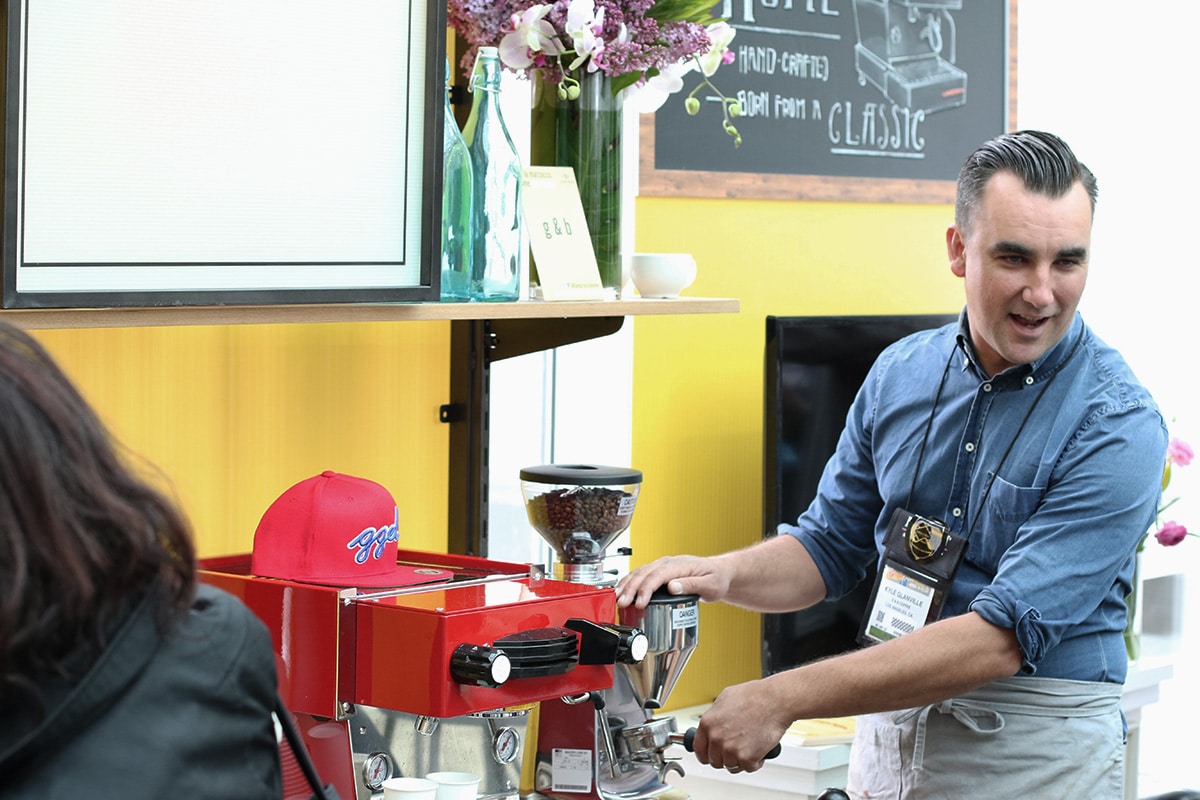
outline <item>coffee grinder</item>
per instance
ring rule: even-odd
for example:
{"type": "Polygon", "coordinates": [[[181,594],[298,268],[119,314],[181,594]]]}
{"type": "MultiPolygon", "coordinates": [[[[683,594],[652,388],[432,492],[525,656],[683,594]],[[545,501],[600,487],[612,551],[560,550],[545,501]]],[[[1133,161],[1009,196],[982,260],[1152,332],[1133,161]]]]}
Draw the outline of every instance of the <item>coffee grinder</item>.
{"type": "MultiPolygon", "coordinates": [[[[641,797],[686,800],[689,795],[666,782],[668,772],[684,773],[677,757],[667,756],[667,748],[680,740],[674,717],[654,715],[665,703],[697,643],[699,599],[696,595],[676,596],[657,592],[646,609],[626,608],[618,611],[618,628],[644,632],[649,650],[639,663],[618,663],[611,688],[544,701],[539,705],[532,798],[562,798],[566,800],[633,800],[641,797]]],[[[605,551],[630,524],[643,477],[639,470],[591,465],[546,465],[524,469],[519,473],[529,522],[555,551],[554,575],[559,580],[601,587],[613,586],[617,579],[604,571],[605,551]]]]}

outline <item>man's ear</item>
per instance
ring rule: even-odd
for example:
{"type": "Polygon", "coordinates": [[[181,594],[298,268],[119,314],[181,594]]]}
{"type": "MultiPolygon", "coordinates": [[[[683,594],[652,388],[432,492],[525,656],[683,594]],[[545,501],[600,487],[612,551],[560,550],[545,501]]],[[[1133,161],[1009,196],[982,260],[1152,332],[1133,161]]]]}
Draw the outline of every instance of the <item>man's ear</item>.
{"type": "Polygon", "coordinates": [[[951,272],[959,278],[963,278],[966,272],[965,255],[966,244],[960,228],[956,225],[951,225],[947,230],[946,234],[947,250],[951,272]]]}

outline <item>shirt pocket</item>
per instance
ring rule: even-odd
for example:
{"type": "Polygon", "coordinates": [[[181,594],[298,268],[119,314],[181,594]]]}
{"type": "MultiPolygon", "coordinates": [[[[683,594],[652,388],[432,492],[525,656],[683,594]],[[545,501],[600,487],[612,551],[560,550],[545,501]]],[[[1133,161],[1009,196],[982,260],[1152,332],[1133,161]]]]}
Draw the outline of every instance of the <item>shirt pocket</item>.
{"type": "Polygon", "coordinates": [[[1043,488],[1017,486],[997,475],[992,482],[985,504],[970,536],[966,559],[994,575],[1002,558],[1015,541],[1018,530],[1036,509],[1044,493],[1043,488]]]}

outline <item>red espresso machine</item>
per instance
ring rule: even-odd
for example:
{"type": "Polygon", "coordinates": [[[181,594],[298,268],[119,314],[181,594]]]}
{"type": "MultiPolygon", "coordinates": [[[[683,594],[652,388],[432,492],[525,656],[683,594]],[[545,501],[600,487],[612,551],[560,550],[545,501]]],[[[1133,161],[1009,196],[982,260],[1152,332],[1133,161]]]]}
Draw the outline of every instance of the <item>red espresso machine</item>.
{"type": "MultiPolygon", "coordinates": [[[[697,643],[699,599],[696,595],[672,596],[660,590],[646,609],[626,608],[619,612],[619,626],[644,633],[647,653],[642,660],[628,660],[617,667],[610,687],[546,701],[539,705],[533,797],[563,800],[686,800],[690,795],[667,782],[669,772],[684,773],[678,758],[667,755],[668,746],[685,742],[673,717],[654,714],[667,700],[697,643]]],[[[640,470],[590,465],[548,465],[525,468],[519,473],[529,522],[555,551],[554,575],[576,586],[609,591],[616,578],[604,569],[606,550],[629,525],[640,490],[640,470]]]]}
{"type": "MultiPolygon", "coordinates": [[[[238,596],[267,626],[274,640],[282,699],[295,718],[322,780],[333,783],[343,800],[382,798],[382,781],[395,776],[421,776],[440,769],[479,773],[482,798],[517,798],[528,713],[540,701],[602,692],[613,686],[615,662],[634,661],[646,646],[641,632],[616,625],[612,588],[547,579],[539,568],[473,557],[398,550],[398,558],[422,583],[393,589],[368,591],[254,576],[249,554],[203,560],[200,579],[238,596]]],[[[289,775],[285,761],[285,798],[308,797],[311,791],[298,774],[289,775]]]]}

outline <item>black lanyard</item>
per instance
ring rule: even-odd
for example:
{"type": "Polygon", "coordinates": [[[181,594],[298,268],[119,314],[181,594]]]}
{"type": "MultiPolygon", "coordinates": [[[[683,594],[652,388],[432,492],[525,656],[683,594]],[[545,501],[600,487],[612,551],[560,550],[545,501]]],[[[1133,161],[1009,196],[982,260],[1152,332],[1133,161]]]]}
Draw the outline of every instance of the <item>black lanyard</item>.
{"type": "MultiPolygon", "coordinates": [[[[1045,382],[1030,406],[1000,460],[990,475],[977,511],[963,538],[968,540],[979,520],[995,480],[1033,413],[1053,380],[1061,370],[1055,370],[1045,382]]],[[[943,390],[958,347],[957,342],[948,359],[940,380],[920,446],[907,501],[905,507],[911,509],[912,499],[920,472],[926,447],[943,390]]],[[[1060,366],[1065,366],[1072,358],[1082,342],[1084,332],[1082,329],[1073,346],[1060,366]]]]}

